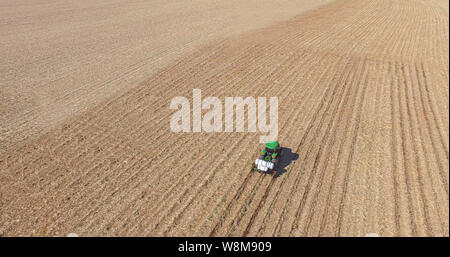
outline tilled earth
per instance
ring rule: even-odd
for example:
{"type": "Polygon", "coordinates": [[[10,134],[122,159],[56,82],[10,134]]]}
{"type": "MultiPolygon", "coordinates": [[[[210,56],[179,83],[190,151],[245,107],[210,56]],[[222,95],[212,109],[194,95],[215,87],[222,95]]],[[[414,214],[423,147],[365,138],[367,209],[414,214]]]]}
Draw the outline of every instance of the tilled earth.
{"type": "MultiPolygon", "coordinates": [[[[64,236],[71,232],[81,235],[158,236],[362,236],[373,232],[383,236],[449,236],[449,61],[449,10],[447,1],[343,0],[316,6],[299,4],[296,16],[283,12],[284,21],[262,22],[257,25],[249,25],[239,33],[227,34],[204,41],[166,58],[139,83],[142,72],[134,78],[105,80],[103,75],[109,73],[131,78],[138,67],[153,64],[155,56],[130,66],[125,57],[122,68],[112,67],[123,60],[113,60],[110,66],[99,63],[102,76],[96,81],[82,81],[96,76],[78,75],[98,71],[82,63],[94,62],[97,54],[105,61],[116,56],[113,41],[89,42],[104,50],[95,55],[86,55],[74,64],[68,59],[66,63],[55,57],[37,58],[31,67],[26,65],[27,49],[9,53],[10,42],[1,41],[2,56],[11,56],[1,63],[2,87],[1,119],[3,152],[0,157],[0,234],[7,236],[24,235],[49,235],[64,236]],[[279,140],[285,148],[283,164],[277,179],[250,171],[251,164],[261,149],[258,133],[173,133],[168,123],[174,111],[169,108],[171,98],[184,96],[191,100],[194,87],[202,90],[202,96],[278,97],[279,140]],[[57,82],[41,85],[36,76],[42,73],[65,84],[61,87],[57,82]],[[51,100],[36,105],[34,98],[51,100]],[[51,117],[52,123],[41,119],[43,115],[51,117]],[[24,67],[7,73],[9,67],[24,67]],[[11,86],[11,80],[19,85],[15,88],[11,86]]],[[[108,20],[88,19],[78,24],[81,31],[108,20]]],[[[84,12],[94,14],[104,12],[97,6],[89,4],[84,12]]],[[[61,54],[78,44],[65,41],[61,54]]],[[[146,11],[138,9],[135,17],[148,15],[146,11]]],[[[42,31],[51,20],[42,17],[42,31]]],[[[70,11],[65,19],[80,19],[84,16],[70,16],[70,11]]],[[[7,34],[7,18],[0,28],[7,34]]],[[[220,0],[208,8],[221,8],[220,0]]],[[[60,5],[58,12],[64,13],[64,6],[60,5]]],[[[275,16],[281,14],[266,7],[275,16]]],[[[118,30],[125,37],[127,30],[118,30]]],[[[165,19],[180,19],[175,15],[165,19]]]]}

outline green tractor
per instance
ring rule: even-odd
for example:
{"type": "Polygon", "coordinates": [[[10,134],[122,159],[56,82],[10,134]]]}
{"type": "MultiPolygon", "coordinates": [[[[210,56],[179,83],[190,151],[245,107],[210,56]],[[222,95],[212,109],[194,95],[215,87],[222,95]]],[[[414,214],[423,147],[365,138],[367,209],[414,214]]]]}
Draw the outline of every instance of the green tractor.
{"type": "Polygon", "coordinates": [[[270,141],[265,144],[265,148],[262,151],[258,159],[255,160],[252,167],[254,171],[257,171],[265,174],[272,173],[273,177],[275,177],[277,173],[278,164],[280,159],[282,155],[282,149],[278,141],[270,141]]]}

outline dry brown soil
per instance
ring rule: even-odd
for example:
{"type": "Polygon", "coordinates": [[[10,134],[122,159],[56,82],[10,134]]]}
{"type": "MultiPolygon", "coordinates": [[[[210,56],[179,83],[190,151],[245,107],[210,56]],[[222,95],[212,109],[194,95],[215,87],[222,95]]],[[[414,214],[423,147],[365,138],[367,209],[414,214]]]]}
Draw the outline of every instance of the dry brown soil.
{"type": "Polygon", "coordinates": [[[0,1],[0,129],[0,234],[5,236],[28,235],[66,235],[73,232],[81,235],[160,236],[364,236],[372,232],[384,236],[449,236],[449,9],[447,1],[403,0],[340,0],[329,3],[313,1],[212,1],[132,1],[21,1],[0,1]],[[201,88],[203,96],[277,96],[279,104],[279,140],[286,149],[287,163],[277,179],[249,171],[261,147],[258,133],[175,133],[170,130],[170,100],[176,96],[192,97],[193,88],[201,88]]]}

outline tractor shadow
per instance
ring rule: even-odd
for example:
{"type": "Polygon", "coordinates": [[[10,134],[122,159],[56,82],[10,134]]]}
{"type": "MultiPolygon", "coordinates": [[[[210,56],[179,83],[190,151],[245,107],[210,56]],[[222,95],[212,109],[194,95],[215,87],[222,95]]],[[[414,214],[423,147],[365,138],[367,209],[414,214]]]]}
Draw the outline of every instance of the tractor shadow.
{"type": "Polygon", "coordinates": [[[291,163],[299,158],[299,156],[297,153],[293,153],[291,149],[289,148],[282,147],[282,156],[280,160],[279,161],[278,168],[277,172],[276,177],[282,176],[286,171],[287,173],[287,168],[291,163]]]}

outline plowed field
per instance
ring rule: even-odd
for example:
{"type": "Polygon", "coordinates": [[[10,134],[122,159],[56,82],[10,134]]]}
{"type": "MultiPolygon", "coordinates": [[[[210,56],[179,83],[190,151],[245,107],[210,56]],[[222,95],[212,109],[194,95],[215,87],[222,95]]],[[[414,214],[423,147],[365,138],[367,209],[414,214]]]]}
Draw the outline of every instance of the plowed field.
{"type": "Polygon", "coordinates": [[[27,27],[26,11],[38,12],[29,5],[8,8],[9,1],[2,1],[0,11],[19,18],[0,18],[1,85],[0,106],[1,147],[0,164],[0,234],[5,236],[26,235],[66,235],[73,232],[81,235],[162,236],[364,236],[372,232],[384,236],[449,236],[449,10],[447,1],[403,0],[339,0],[324,4],[314,1],[283,1],[284,8],[265,2],[260,6],[254,1],[205,1],[196,1],[197,7],[182,6],[176,1],[155,1],[155,8],[167,9],[167,15],[146,20],[149,24],[135,23],[134,29],[143,33],[127,33],[126,26],[151,14],[139,0],[122,9],[116,0],[108,7],[78,1],[76,12],[55,1],[43,1],[64,18],[43,12],[41,18],[29,19],[40,24],[27,27]],[[175,133],[170,130],[170,100],[178,95],[192,99],[193,88],[202,89],[202,96],[278,97],[279,140],[285,149],[284,162],[277,178],[249,171],[261,148],[259,133],[175,133]],[[82,34],[106,23],[112,26],[100,31],[96,41],[84,41],[82,36],[74,40],[43,33],[58,29],[53,20],[63,19],[77,28],[82,34]],[[102,8],[126,12],[131,15],[128,19],[115,19],[102,8]],[[155,39],[144,32],[153,20],[161,36],[155,39]],[[41,48],[50,48],[41,55],[36,54],[37,47],[13,47],[31,45],[34,39],[42,43],[41,48]],[[134,49],[127,48],[126,40],[137,42],[134,49]],[[191,30],[199,30],[205,38],[198,39],[191,30]],[[266,14],[257,20],[256,9],[266,14]],[[154,39],[157,45],[145,43],[154,39]]]}

